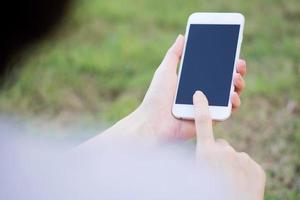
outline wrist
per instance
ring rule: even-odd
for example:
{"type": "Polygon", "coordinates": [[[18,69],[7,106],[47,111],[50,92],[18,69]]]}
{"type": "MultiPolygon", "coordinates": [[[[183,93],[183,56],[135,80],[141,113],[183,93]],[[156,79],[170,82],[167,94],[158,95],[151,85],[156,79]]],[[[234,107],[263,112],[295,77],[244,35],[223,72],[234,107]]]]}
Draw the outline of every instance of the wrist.
{"type": "Polygon", "coordinates": [[[119,128],[117,129],[121,129],[120,133],[122,136],[129,137],[133,137],[138,139],[142,139],[148,141],[152,143],[156,143],[158,142],[158,138],[156,137],[152,127],[150,126],[149,121],[149,117],[147,117],[147,113],[142,107],[138,107],[136,110],[121,120],[116,124],[119,128]]]}
{"type": "Polygon", "coordinates": [[[105,146],[105,144],[113,142],[114,143],[118,141],[124,141],[128,142],[133,141],[139,141],[142,143],[152,144],[156,144],[158,140],[153,136],[151,129],[149,130],[144,112],[142,112],[139,108],[119,121],[109,128],[102,133],[96,136],[85,142],[75,149],[78,151],[88,150],[105,146]]]}

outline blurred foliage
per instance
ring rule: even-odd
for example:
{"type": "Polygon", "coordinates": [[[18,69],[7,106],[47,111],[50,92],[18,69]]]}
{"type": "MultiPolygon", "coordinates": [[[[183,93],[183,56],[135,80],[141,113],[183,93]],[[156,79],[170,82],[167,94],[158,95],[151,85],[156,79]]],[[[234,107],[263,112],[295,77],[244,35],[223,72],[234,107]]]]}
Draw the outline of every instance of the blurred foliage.
{"type": "Polygon", "coordinates": [[[101,122],[110,121],[116,121],[130,112],[140,103],[149,84],[154,71],[159,64],[168,48],[179,33],[184,33],[187,17],[193,12],[209,11],[230,12],[240,12],[244,14],[246,19],[244,38],[242,49],[242,57],[246,59],[248,64],[247,87],[242,99],[243,105],[239,111],[232,118],[216,128],[217,135],[225,138],[241,151],[245,151],[261,163],[267,171],[268,178],[266,199],[300,199],[300,91],[300,4],[299,0],[257,0],[247,1],[243,0],[217,1],[191,0],[187,1],[177,0],[122,0],[112,0],[108,1],[98,0],[76,0],[69,15],[60,31],[52,38],[32,47],[23,56],[23,61],[18,64],[24,66],[12,80],[10,86],[0,93],[0,108],[2,112],[15,113],[27,115],[48,115],[56,117],[63,113],[69,113],[73,116],[93,116],[101,122]]]}

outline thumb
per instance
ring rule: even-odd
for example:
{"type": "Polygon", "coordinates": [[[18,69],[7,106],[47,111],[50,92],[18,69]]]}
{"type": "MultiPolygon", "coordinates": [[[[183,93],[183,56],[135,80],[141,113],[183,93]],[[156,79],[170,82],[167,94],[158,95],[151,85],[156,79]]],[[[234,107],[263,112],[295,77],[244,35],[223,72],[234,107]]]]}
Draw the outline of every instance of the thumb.
{"type": "Polygon", "coordinates": [[[176,71],[178,63],[179,63],[183,50],[184,42],[184,36],[180,34],[177,38],[173,45],[171,46],[165,56],[165,57],[160,66],[160,68],[169,68],[174,70],[175,71],[176,71]]]}
{"type": "Polygon", "coordinates": [[[195,114],[195,121],[197,140],[197,148],[199,144],[207,143],[206,144],[214,141],[214,139],[212,127],[212,121],[209,110],[208,103],[206,96],[200,91],[196,91],[193,97],[193,101],[195,114]]]}

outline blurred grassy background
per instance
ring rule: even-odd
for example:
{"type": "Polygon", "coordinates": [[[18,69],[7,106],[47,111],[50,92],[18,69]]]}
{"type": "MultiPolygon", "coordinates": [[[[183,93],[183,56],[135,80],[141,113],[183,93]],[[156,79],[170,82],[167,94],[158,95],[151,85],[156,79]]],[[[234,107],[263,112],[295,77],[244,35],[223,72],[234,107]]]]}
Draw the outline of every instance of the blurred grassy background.
{"type": "Polygon", "coordinates": [[[248,65],[247,88],[242,97],[242,108],[224,123],[216,127],[217,135],[230,141],[238,150],[247,152],[267,169],[268,178],[266,199],[300,199],[300,57],[300,0],[246,0],[217,1],[191,0],[187,1],[173,0],[121,0],[76,0],[69,16],[58,33],[53,37],[29,49],[20,65],[24,65],[17,78],[10,87],[0,92],[0,109],[2,113],[12,113],[29,116],[47,116],[51,118],[87,118],[103,123],[116,121],[130,112],[140,103],[152,77],[154,71],[159,64],[168,48],[179,33],[184,33],[187,18],[191,12],[199,11],[242,12],[246,17],[245,31],[241,57],[246,59],[248,65]]]}

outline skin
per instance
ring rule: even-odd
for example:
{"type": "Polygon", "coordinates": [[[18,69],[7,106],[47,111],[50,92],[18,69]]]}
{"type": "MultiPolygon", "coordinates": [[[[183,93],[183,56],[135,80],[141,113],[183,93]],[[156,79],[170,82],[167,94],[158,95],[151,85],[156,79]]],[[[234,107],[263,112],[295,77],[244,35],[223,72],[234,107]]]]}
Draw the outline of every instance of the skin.
{"type": "Polygon", "coordinates": [[[195,120],[197,144],[196,145],[196,159],[203,168],[203,165],[214,172],[213,175],[217,174],[218,175],[217,179],[225,180],[227,184],[226,192],[230,194],[231,199],[258,200],[262,200],[264,196],[264,192],[266,176],[264,171],[249,155],[244,152],[236,152],[233,147],[229,145],[227,141],[223,139],[214,140],[212,122],[208,108],[208,102],[205,96],[202,92],[198,91],[193,95],[193,101],[195,108],[195,120]]]}
{"type": "MultiPolygon", "coordinates": [[[[161,64],[155,72],[153,79],[142,104],[139,109],[143,111],[139,111],[148,114],[147,119],[153,119],[153,123],[149,124],[152,133],[163,140],[166,139],[187,139],[195,137],[195,126],[193,121],[176,119],[171,113],[171,110],[176,90],[178,77],[176,71],[182,54],[184,43],[184,37],[180,34],[174,43],[167,53],[161,64]],[[164,123],[160,123],[163,119],[164,123]]],[[[237,71],[234,77],[234,82],[235,90],[231,97],[231,101],[233,106],[233,110],[236,110],[241,104],[239,95],[245,87],[245,82],[243,78],[246,72],[246,63],[242,60],[238,60],[237,71]]]]}
{"type": "MultiPolygon", "coordinates": [[[[140,106],[133,112],[99,135],[85,143],[84,146],[92,146],[92,143],[96,145],[100,141],[114,137],[118,132],[117,137],[121,135],[127,137],[128,135],[140,137],[147,137],[147,140],[159,142],[178,140],[186,140],[195,137],[196,130],[194,121],[176,119],[172,114],[171,110],[176,90],[178,77],[177,74],[177,68],[183,51],[184,41],[184,37],[180,34],[174,43],[167,52],[162,62],[155,72],[149,88],[140,106]]],[[[237,65],[237,71],[234,76],[234,84],[235,90],[231,96],[231,100],[233,111],[237,110],[241,104],[240,95],[245,87],[245,82],[243,78],[246,73],[246,61],[239,59],[237,65]]]]}
{"type": "MultiPolygon", "coordinates": [[[[184,37],[180,34],[174,43],[167,52],[162,62],[155,72],[152,81],[141,105],[133,112],[99,135],[85,143],[91,146],[94,142],[96,146],[99,141],[113,137],[117,134],[117,138],[121,135],[127,137],[128,135],[140,137],[147,137],[148,140],[159,142],[174,140],[186,140],[195,137],[196,130],[194,121],[176,119],[172,114],[171,110],[176,90],[178,77],[177,74],[177,68],[183,51],[184,41],[184,37]]],[[[237,65],[237,70],[233,78],[235,90],[231,96],[231,100],[233,111],[237,110],[241,104],[240,95],[245,87],[245,82],[243,78],[246,73],[246,61],[239,59],[237,65]]]]}
{"type": "MultiPolygon", "coordinates": [[[[145,141],[156,144],[167,141],[180,140],[184,140],[196,137],[197,141],[196,150],[196,160],[213,170],[213,174],[216,174],[227,182],[231,193],[234,199],[263,199],[265,182],[265,174],[262,168],[244,152],[236,152],[233,147],[229,145],[227,141],[223,139],[219,139],[215,140],[213,134],[213,126],[216,122],[212,121],[208,108],[208,103],[204,94],[200,91],[196,92],[193,98],[193,102],[195,107],[195,121],[177,119],[171,114],[171,110],[176,90],[178,77],[176,71],[182,54],[184,43],[184,37],[180,34],[175,42],[168,51],[165,57],[155,73],[149,88],[141,105],[132,113],[101,134],[93,138],[80,146],[78,150],[85,151],[98,149],[101,146],[106,146],[107,141],[119,140],[121,138],[141,138],[145,141]]],[[[246,62],[243,60],[239,60],[237,66],[237,71],[234,77],[234,84],[235,88],[234,92],[231,96],[233,111],[238,109],[241,104],[240,95],[245,87],[245,82],[243,78],[246,73],[246,62]]]]}

